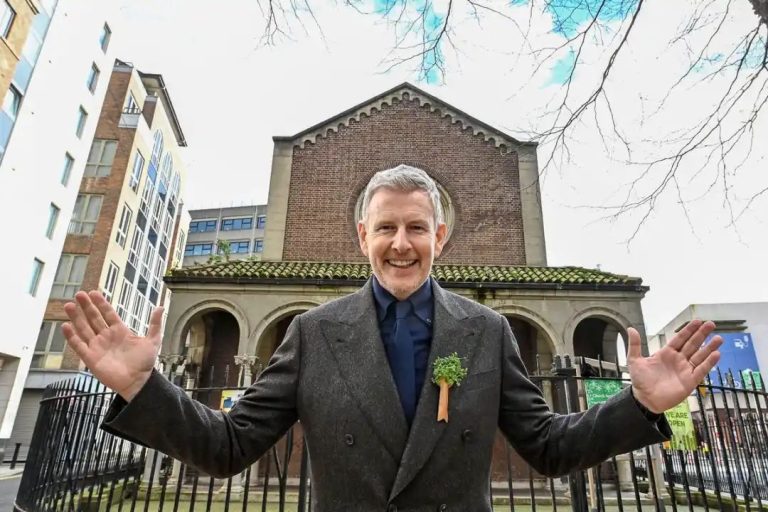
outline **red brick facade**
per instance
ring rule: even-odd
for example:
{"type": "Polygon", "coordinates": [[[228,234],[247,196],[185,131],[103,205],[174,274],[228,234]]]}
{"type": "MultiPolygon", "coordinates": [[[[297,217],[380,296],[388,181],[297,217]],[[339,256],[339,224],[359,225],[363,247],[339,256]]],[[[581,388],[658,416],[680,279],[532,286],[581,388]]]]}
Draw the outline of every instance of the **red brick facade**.
{"type": "Polygon", "coordinates": [[[440,259],[439,263],[510,265],[526,264],[517,157],[515,152],[500,148],[448,117],[406,96],[402,101],[394,101],[371,114],[318,138],[314,143],[294,147],[284,245],[283,261],[366,261],[359,250],[354,222],[355,204],[366,183],[375,172],[404,163],[423,169],[440,183],[450,196],[455,210],[456,224],[451,238],[440,259]]]}

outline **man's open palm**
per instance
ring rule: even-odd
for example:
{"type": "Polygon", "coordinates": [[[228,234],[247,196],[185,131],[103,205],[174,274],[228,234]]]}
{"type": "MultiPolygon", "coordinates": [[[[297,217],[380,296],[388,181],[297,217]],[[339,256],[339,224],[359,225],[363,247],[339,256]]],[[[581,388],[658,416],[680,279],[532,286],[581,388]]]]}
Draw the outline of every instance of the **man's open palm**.
{"type": "Polygon", "coordinates": [[[714,336],[706,346],[702,347],[702,343],[715,327],[714,323],[710,321],[693,320],[682,329],[660,350],[648,357],[643,357],[641,351],[641,342],[639,332],[632,328],[628,329],[629,346],[628,353],[628,364],[635,398],[648,409],[655,413],[661,413],[681,403],[699,385],[718,362],[720,355],[717,349],[722,345],[722,337],[714,336]]]}
{"type": "Polygon", "coordinates": [[[75,296],[76,303],[72,302],[65,304],[64,309],[71,321],[62,325],[62,330],[70,346],[78,355],[93,374],[104,384],[128,400],[132,399],[146,382],[151,374],[161,343],[162,308],[156,308],[151,315],[147,337],[136,336],[121,320],[115,311],[100,292],[94,291],[87,293],[80,291],[75,296]]]}

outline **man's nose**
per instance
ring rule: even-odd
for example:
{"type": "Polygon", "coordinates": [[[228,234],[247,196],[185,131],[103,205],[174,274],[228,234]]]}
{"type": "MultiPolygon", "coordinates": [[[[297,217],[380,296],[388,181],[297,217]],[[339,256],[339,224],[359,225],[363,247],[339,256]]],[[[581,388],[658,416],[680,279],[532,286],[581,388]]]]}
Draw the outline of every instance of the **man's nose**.
{"type": "Polygon", "coordinates": [[[408,236],[406,228],[398,228],[394,236],[392,243],[392,248],[398,252],[402,253],[408,251],[411,246],[408,236]]]}

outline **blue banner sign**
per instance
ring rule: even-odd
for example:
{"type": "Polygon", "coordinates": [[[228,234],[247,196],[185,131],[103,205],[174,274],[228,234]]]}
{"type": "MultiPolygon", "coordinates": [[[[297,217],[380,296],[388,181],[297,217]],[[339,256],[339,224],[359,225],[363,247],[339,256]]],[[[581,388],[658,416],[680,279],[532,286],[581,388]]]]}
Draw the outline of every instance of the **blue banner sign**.
{"type": "Polygon", "coordinates": [[[720,385],[720,379],[718,375],[718,368],[723,377],[723,384],[728,385],[726,381],[726,374],[730,370],[734,376],[734,387],[740,388],[744,387],[740,377],[747,371],[756,373],[760,371],[755,351],[751,334],[746,332],[739,333],[714,333],[709,336],[706,341],[708,343],[712,336],[717,334],[723,338],[723,343],[720,349],[721,356],[717,366],[713,370],[710,374],[711,383],[715,385],[720,385]]]}

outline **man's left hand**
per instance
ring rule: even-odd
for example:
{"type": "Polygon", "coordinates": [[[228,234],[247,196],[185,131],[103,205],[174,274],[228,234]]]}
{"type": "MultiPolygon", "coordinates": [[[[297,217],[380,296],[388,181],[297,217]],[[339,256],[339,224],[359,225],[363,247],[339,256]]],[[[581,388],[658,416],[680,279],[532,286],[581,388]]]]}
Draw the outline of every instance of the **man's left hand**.
{"type": "Polygon", "coordinates": [[[704,379],[721,358],[718,349],[722,344],[722,338],[716,335],[702,348],[702,343],[715,328],[715,324],[710,321],[692,320],[681,330],[661,349],[648,357],[642,357],[640,333],[632,327],[628,329],[629,346],[627,358],[634,396],[642,405],[653,413],[660,414],[682,402],[704,379]]]}

